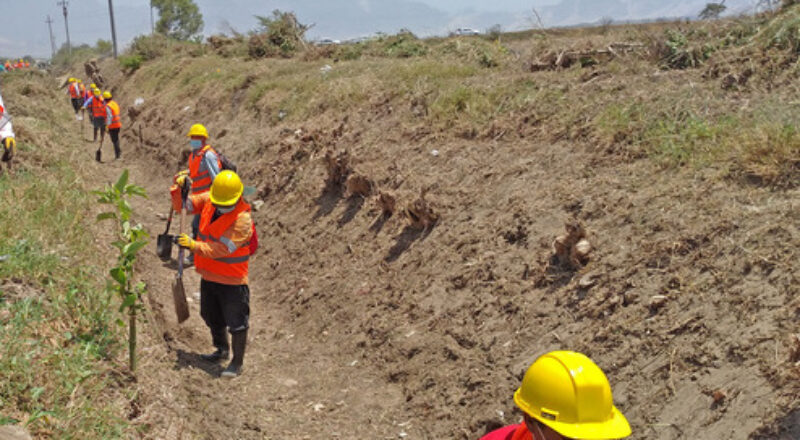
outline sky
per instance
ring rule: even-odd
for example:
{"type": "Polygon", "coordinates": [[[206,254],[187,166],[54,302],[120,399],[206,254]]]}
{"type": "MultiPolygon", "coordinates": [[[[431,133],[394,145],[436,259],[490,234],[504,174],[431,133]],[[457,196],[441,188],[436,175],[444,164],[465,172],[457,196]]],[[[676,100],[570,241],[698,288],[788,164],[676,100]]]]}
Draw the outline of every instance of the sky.
{"type": "MultiPolygon", "coordinates": [[[[539,24],[533,12],[534,8],[546,27],[598,22],[609,18],[617,21],[662,18],[695,17],[708,0],[196,0],[205,21],[203,33],[207,36],[215,33],[246,32],[256,27],[255,15],[268,15],[275,9],[295,12],[300,22],[314,25],[306,35],[311,39],[329,38],[342,40],[372,35],[376,32],[394,33],[405,27],[420,36],[445,35],[460,27],[468,27],[484,31],[497,23],[506,31],[529,29],[539,24]]],[[[0,31],[0,57],[17,57],[29,55],[39,58],[48,58],[52,52],[46,18],[51,17],[56,47],[60,47],[66,40],[63,10],[56,0],[0,0],[0,17],[4,18],[0,31]]],[[[72,46],[86,43],[93,45],[100,39],[111,40],[108,0],[68,0],[68,23],[72,46]]],[[[121,51],[135,36],[151,32],[149,0],[113,0],[118,42],[121,51]]],[[[727,0],[730,13],[752,12],[757,0],[727,0]]]]}

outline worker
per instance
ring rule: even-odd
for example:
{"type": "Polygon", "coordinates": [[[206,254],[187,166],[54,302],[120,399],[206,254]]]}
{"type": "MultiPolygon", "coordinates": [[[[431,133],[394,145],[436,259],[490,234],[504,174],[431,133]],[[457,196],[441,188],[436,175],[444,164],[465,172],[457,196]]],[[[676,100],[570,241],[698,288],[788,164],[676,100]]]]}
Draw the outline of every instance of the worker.
{"type": "Polygon", "coordinates": [[[78,83],[80,96],[79,101],[80,99],[80,106],[81,114],[79,118],[82,121],[84,117],[85,113],[85,108],[82,107],[85,102],[87,98],[87,91],[85,86],[82,82],[82,80],[78,78],[76,81],[78,83]]]}
{"type": "Polygon", "coordinates": [[[16,152],[16,142],[12,121],[6,113],[2,96],[0,96],[0,171],[2,171],[2,163],[8,163],[7,168],[10,169],[12,160],[16,152]]]}
{"type": "Polygon", "coordinates": [[[539,357],[525,373],[521,385],[514,394],[514,402],[523,413],[523,423],[502,428],[485,435],[481,440],[549,440],[572,439],[620,439],[630,435],[631,429],[624,415],[613,405],[610,385],[604,373],[591,359],[580,353],[569,351],[554,351],[539,357]]]}
{"type": "Polygon", "coordinates": [[[76,78],[69,78],[68,83],[68,91],[74,111],[76,120],[81,120],[79,113],[82,107],[83,101],[79,83],[78,83],[76,78]]]}
{"type": "MultiPolygon", "coordinates": [[[[98,129],[100,133],[101,144],[105,135],[105,120],[107,113],[105,102],[104,102],[99,89],[95,88],[92,92],[92,96],[83,104],[83,108],[89,107],[90,111],[92,124],[94,129],[93,134],[94,134],[93,141],[97,141],[98,129]]],[[[99,161],[99,156],[97,160],[99,161]]]]}
{"type": "MultiPolygon", "coordinates": [[[[200,356],[207,361],[216,362],[228,359],[229,347],[226,330],[231,333],[232,360],[220,376],[231,378],[241,375],[249,324],[249,306],[248,261],[251,254],[250,242],[254,232],[250,206],[242,198],[244,188],[239,176],[231,170],[224,170],[215,177],[209,191],[191,194],[186,205],[188,211],[200,215],[199,234],[197,240],[184,233],[178,236],[177,243],[191,252],[195,257],[195,269],[201,275],[200,298],[200,314],[210,330],[215,351],[200,356]]],[[[173,207],[176,211],[181,207],[180,188],[189,184],[186,174],[179,174],[171,190],[173,207]]]]}
{"type": "MultiPolygon", "coordinates": [[[[208,192],[212,182],[221,171],[222,165],[219,156],[213,148],[207,143],[209,137],[207,129],[201,124],[195,124],[190,127],[189,133],[187,135],[190,139],[191,153],[188,160],[188,174],[192,182],[191,193],[196,194],[208,192]]],[[[192,224],[192,238],[196,239],[198,235],[200,216],[196,215],[193,219],[192,224]]],[[[190,255],[188,262],[192,265],[194,256],[190,255]]]]}
{"type": "Polygon", "coordinates": [[[113,100],[112,95],[109,91],[104,91],[103,97],[106,104],[107,114],[105,121],[109,136],[113,144],[115,155],[115,159],[119,159],[121,155],[121,152],[119,144],[119,134],[121,127],[121,118],[119,105],[113,100]]]}
{"type": "Polygon", "coordinates": [[[4,65],[6,71],[8,71],[12,70],[13,67],[12,67],[11,63],[7,60],[4,65]]]}
{"type": "MultiPolygon", "coordinates": [[[[83,100],[82,110],[85,111],[86,105],[87,102],[92,98],[94,90],[97,88],[96,84],[92,83],[90,83],[89,88],[85,91],[84,95],[83,100]]],[[[91,112],[89,112],[89,119],[90,123],[93,122],[93,118],[91,112]]]]}

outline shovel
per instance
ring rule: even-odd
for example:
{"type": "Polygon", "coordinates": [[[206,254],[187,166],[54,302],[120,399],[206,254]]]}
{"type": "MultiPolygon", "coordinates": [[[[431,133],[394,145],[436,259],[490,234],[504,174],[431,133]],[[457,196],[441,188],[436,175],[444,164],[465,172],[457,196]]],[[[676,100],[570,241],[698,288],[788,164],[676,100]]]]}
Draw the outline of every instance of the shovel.
{"type": "Polygon", "coordinates": [[[174,211],[170,205],[170,209],[168,219],[165,231],[163,234],[159,234],[157,238],[157,254],[162,261],[169,261],[171,258],[171,254],[173,242],[173,236],[169,234],[169,231],[174,211]]]}
{"type": "MultiPolygon", "coordinates": [[[[189,309],[185,294],[185,291],[182,276],[183,272],[184,252],[184,248],[180,246],[178,254],[178,267],[177,274],[172,284],[173,299],[175,307],[177,318],[179,324],[183,322],[189,318],[189,309]]],[[[180,226],[179,233],[183,233],[185,224],[186,207],[189,185],[185,183],[182,189],[182,204],[180,218],[180,226]]]]}

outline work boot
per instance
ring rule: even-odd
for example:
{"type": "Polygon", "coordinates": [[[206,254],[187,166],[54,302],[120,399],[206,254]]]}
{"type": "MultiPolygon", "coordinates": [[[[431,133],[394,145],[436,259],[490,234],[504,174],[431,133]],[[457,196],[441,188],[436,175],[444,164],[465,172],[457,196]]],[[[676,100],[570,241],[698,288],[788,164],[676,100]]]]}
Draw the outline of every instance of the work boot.
{"type": "Polygon", "coordinates": [[[101,150],[98,149],[96,152],[95,158],[97,162],[101,162],[101,150]]]}
{"type": "Polygon", "coordinates": [[[227,333],[225,327],[220,328],[222,329],[212,329],[212,341],[216,349],[213,353],[207,354],[201,354],[200,357],[204,360],[211,362],[217,362],[223,360],[227,360],[229,355],[229,346],[227,338],[227,333]]]}
{"type": "Polygon", "coordinates": [[[247,338],[247,331],[246,329],[232,334],[232,340],[233,356],[232,360],[225,370],[221,373],[221,377],[226,378],[233,378],[237,377],[241,374],[247,338]]]}

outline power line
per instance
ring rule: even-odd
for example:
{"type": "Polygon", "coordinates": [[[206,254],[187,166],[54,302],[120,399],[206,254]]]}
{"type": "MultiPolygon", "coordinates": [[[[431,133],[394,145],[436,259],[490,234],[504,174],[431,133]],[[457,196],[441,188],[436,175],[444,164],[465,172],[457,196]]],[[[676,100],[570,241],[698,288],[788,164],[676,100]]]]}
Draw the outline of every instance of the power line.
{"type": "Polygon", "coordinates": [[[117,41],[115,27],[115,23],[113,11],[113,7],[112,0],[109,0],[109,12],[111,24],[112,39],[113,45],[113,54],[114,58],[117,58],[117,41]]]}
{"type": "Polygon", "coordinates": [[[68,12],[67,8],[68,4],[68,0],[62,0],[58,2],[57,1],[57,5],[62,6],[62,9],[65,22],[66,38],[68,52],[71,56],[71,47],[69,34],[68,23],[68,12]]]}
{"type": "Polygon", "coordinates": [[[52,26],[53,21],[49,15],[47,17],[46,23],[48,24],[50,40],[52,53],[51,58],[56,56],[55,55],[56,51],[55,40],[53,33],[52,26]]]}

